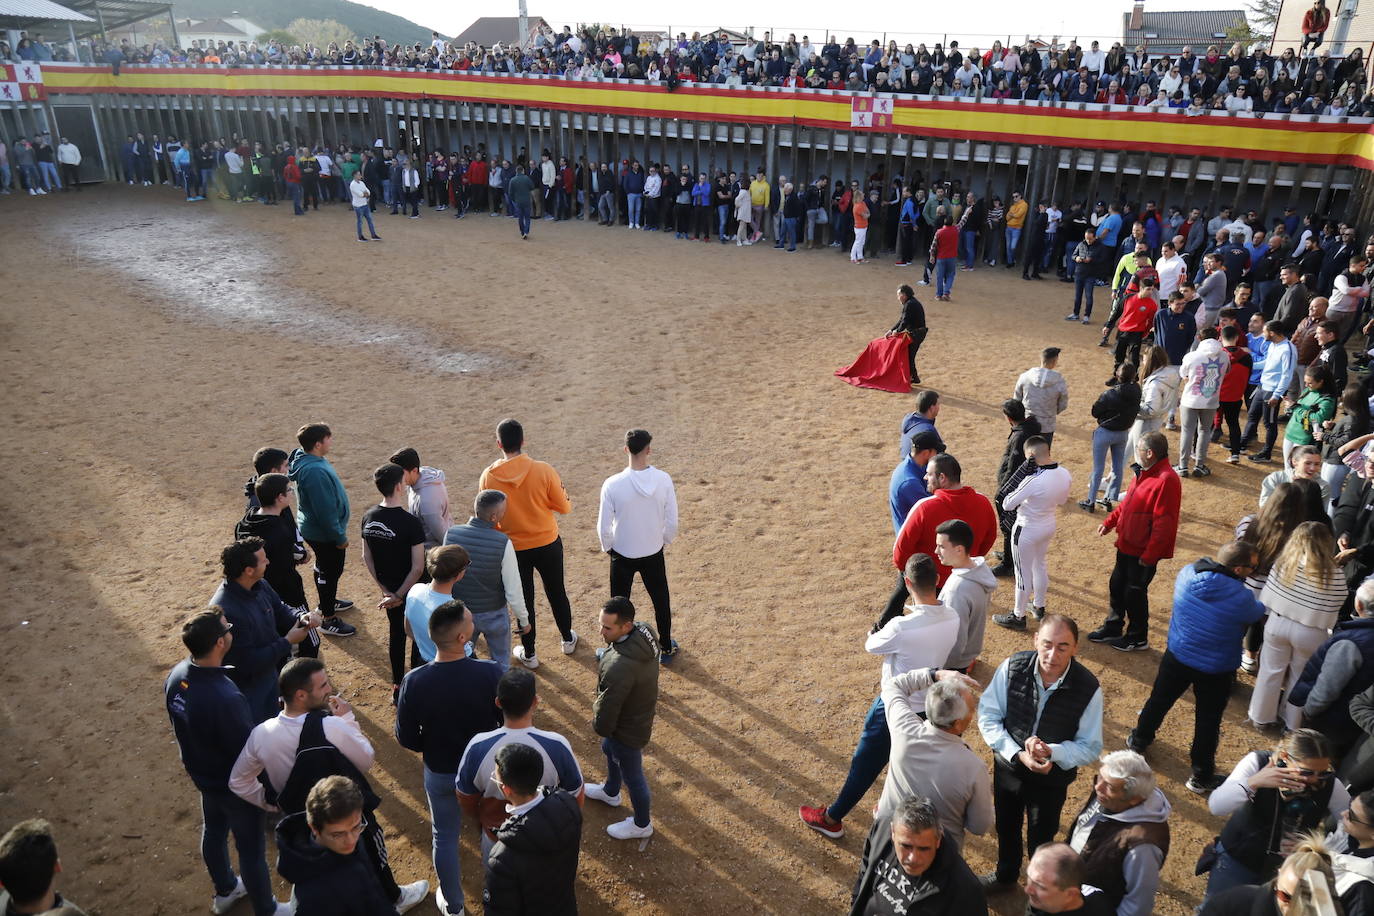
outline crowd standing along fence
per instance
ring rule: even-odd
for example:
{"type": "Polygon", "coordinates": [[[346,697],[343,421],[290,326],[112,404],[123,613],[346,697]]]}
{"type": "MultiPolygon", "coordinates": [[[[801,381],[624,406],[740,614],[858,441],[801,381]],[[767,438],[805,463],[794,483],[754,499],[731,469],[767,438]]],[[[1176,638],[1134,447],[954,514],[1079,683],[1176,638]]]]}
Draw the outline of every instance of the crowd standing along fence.
{"type": "Polygon", "coordinates": [[[695,171],[765,171],[799,178],[903,175],[908,181],[959,180],[967,190],[1005,196],[1017,188],[1030,200],[1152,200],[1215,211],[1221,206],[1253,207],[1269,217],[1287,205],[1369,227],[1374,221],[1374,119],[1214,112],[1199,115],[1116,106],[960,99],[818,90],[592,80],[379,68],[310,67],[124,66],[117,77],[108,67],[47,63],[42,68],[42,90],[23,93],[20,101],[0,102],[0,134],[73,133],[86,138],[83,179],[117,179],[124,137],[139,132],[200,140],[235,136],[275,143],[371,146],[378,139],[419,151],[477,149],[514,159],[521,150],[618,163],[629,158],[688,165],[695,171]]]}

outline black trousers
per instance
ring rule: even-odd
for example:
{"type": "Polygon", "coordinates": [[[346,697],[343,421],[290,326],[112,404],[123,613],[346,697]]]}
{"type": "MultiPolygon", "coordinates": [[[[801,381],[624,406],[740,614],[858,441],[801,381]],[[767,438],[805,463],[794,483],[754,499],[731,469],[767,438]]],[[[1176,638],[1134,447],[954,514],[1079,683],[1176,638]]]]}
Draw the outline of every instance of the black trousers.
{"type": "Polygon", "coordinates": [[[1140,368],[1141,345],[1144,337],[1144,332],[1118,332],[1115,348],[1115,368],[1128,361],[1140,368]]]}
{"type": "Polygon", "coordinates": [[[1286,390],[1269,392],[1257,387],[1250,400],[1248,418],[1241,440],[1254,445],[1261,421],[1265,430],[1265,439],[1260,451],[1266,454],[1271,453],[1277,438],[1278,420],[1281,407],[1281,400],[1286,390]],[[1270,398],[1280,399],[1277,404],[1269,405],[1270,398]]]}
{"type": "Polygon", "coordinates": [[[80,190],[80,186],[78,176],[80,166],[66,163],[60,163],[59,168],[63,190],[80,190]]]}
{"type": "Polygon", "coordinates": [[[1148,635],[1148,602],[1147,591],[1156,571],[1156,567],[1143,565],[1138,558],[1117,550],[1115,563],[1109,582],[1110,609],[1104,627],[1111,636],[1121,635],[1123,627],[1127,635],[1133,638],[1146,639],[1148,635]]]}
{"type": "Polygon", "coordinates": [[[1023,858],[1034,853],[1039,846],[1052,842],[1056,836],[1068,786],[1055,786],[1044,780],[1031,781],[1017,776],[1000,759],[994,764],[993,794],[995,822],[998,837],[997,880],[1014,884],[1018,879],[1023,858]],[[1023,824],[1025,835],[1023,843],[1023,824]]]}
{"type": "Polygon", "coordinates": [[[627,558],[613,551],[609,553],[610,559],[609,584],[612,597],[630,597],[634,575],[638,572],[653,604],[660,644],[666,650],[672,647],[671,636],[672,617],[664,551],[660,549],[656,554],[638,558],[627,558]]]}
{"type": "Polygon", "coordinates": [[[1240,420],[1240,413],[1243,405],[1243,401],[1219,402],[1220,411],[1218,418],[1218,429],[1223,419],[1229,431],[1229,444],[1230,454],[1239,455],[1241,450],[1240,446],[1242,431],[1240,420]]]}
{"type": "Polygon", "coordinates": [[[1191,687],[1194,693],[1196,707],[1190,757],[1192,772],[1195,777],[1206,779],[1214,775],[1215,759],[1222,719],[1235,675],[1234,671],[1215,673],[1204,672],[1186,665],[1165,649],[1150,693],[1139,715],[1132,737],[1132,743],[1147,746],[1152,743],[1161,724],[1178,699],[1191,687]]]}
{"type": "MultiPolygon", "coordinates": [[[[406,661],[405,603],[398,606],[387,608],[388,626],[388,655],[393,685],[399,685],[407,670],[406,661]]],[[[409,662],[411,668],[425,664],[413,639],[410,644],[409,662]]]]}
{"type": "Polygon", "coordinates": [[[915,226],[906,224],[901,224],[898,229],[897,260],[902,263],[911,263],[914,258],[916,242],[915,237],[915,226]]]}
{"type": "Polygon", "coordinates": [[[346,551],[335,544],[313,541],[307,542],[315,557],[314,574],[319,601],[318,607],[324,617],[334,616],[338,585],[344,568],[346,551]]]}
{"type": "Polygon", "coordinates": [[[920,379],[916,364],[916,357],[921,346],[928,335],[928,328],[921,328],[909,333],[908,357],[910,374],[912,383],[918,383],[920,379]]]}
{"type": "Polygon", "coordinates": [[[712,223],[712,218],[714,210],[713,206],[694,205],[693,210],[694,216],[693,237],[708,240],[712,237],[713,232],[712,223]]]}
{"type": "Polygon", "coordinates": [[[564,582],[564,558],[562,541],[560,536],[549,544],[540,547],[515,551],[523,595],[529,615],[530,625],[529,633],[521,634],[521,642],[528,656],[535,654],[536,618],[534,611],[534,573],[538,572],[557,627],[563,640],[571,639],[571,609],[564,582]]]}

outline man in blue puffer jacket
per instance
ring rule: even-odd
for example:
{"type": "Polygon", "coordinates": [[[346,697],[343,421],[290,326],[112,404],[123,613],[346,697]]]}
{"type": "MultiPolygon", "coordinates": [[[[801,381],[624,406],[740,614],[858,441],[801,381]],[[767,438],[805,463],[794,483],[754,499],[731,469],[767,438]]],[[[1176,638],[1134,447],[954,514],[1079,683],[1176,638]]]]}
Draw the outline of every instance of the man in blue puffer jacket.
{"type": "Polygon", "coordinates": [[[1157,731],[1172,706],[1189,687],[1193,688],[1196,708],[1193,738],[1190,751],[1192,775],[1185,786],[1196,794],[1206,795],[1222,781],[1215,773],[1215,757],[1222,717],[1240,658],[1242,637],[1247,626],[1264,615],[1265,609],[1243,582],[1252,571],[1257,558],[1253,545],[1237,540],[1220,548],[1215,559],[1203,558],[1183,568],[1177,576],[1168,639],[1152,689],[1127,742],[1130,749],[1142,753],[1154,740],[1157,731]]]}

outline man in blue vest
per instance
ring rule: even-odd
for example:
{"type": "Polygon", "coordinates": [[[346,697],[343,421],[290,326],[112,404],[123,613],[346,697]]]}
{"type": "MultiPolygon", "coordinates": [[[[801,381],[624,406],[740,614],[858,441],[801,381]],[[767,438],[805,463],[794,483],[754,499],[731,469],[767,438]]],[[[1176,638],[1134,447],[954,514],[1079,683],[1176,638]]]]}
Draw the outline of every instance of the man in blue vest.
{"type": "Polygon", "coordinates": [[[1102,749],[1103,696],[1096,677],[1075,659],[1080,644],[1077,623],[1064,615],[1049,614],[1040,622],[1034,649],[1016,653],[1000,664],[979,703],[978,722],[981,734],[994,753],[994,809],[998,840],[997,870],[980,878],[989,893],[1009,890],[1016,885],[1026,846],[1031,854],[1057,835],[1062,808],[1078,767],[1095,762],[1102,749]]]}
{"type": "Polygon", "coordinates": [[[471,613],[475,629],[474,637],[479,634],[485,638],[490,655],[503,672],[510,666],[511,630],[510,612],[514,612],[520,633],[527,634],[531,628],[520,580],[516,553],[510,538],[497,528],[505,514],[509,499],[503,491],[492,489],[479,491],[474,503],[473,515],[465,524],[451,526],[444,537],[443,545],[459,545],[467,551],[470,562],[462,576],[452,584],[452,597],[463,602],[471,613]]]}
{"type": "Polygon", "coordinates": [[[1311,657],[1288,697],[1288,702],[1303,708],[1303,725],[1320,730],[1331,742],[1336,756],[1341,757],[1364,734],[1351,718],[1349,701],[1374,684],[1374,579],[1367,579],[1356,591],[1354,599],[1354,617],[1337,625],[1331,636],[1311,657]]]}

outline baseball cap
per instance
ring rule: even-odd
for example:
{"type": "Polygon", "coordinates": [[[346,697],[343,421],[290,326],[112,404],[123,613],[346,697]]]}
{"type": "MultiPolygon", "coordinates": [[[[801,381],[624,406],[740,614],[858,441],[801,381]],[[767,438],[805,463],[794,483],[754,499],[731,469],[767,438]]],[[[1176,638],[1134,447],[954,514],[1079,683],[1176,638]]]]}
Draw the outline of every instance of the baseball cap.
{"type": "Polygon", "coordinates": [[[930,449],[943,453],[945,449],[945,444],[936,432],[929,430],[923,430],[912,437],[912,452],[930,449]]]}

